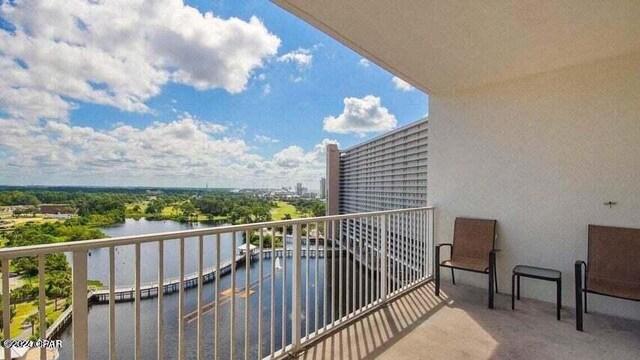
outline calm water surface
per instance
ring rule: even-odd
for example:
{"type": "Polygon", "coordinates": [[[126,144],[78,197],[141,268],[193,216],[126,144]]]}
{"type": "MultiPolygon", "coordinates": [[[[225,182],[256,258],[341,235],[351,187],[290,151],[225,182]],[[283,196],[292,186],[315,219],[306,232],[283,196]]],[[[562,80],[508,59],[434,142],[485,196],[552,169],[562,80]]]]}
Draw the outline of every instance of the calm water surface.
{"type": "MultiPolygon", "coordinates": [[[[271,259],[263,259],[263,301],[261,309],[258,303],[259,261],[251,262],[249,286],[253,292],[249,298],[249,324],[251,344],[250,350],[252,358],[258,358],[258,333],[263,332],[262,357],[270,354],[270,321],[273,315],[276,324],[274,333],[276,348],[280,348],[283,336],[288,343],[291,336],[291,260],[287,258],[287,272],[285,280],[281,269],[271,274],[271,259]],[[282,303],[287,303],[286,326],[283,335],[282,320],[282,303]],[[263,328],[258,330],[258,310],[263,314],[263,328]],[[273,282],[275,312],[271,314],[271,294],[273,282]],[[283,281],[285,289],[283,302],[283,281]]],[[[324,296],[324,278],[330,278],[331,260],[326,261],[328,272],[325,272],[325,259],[317,259],[318,284],[315,288],[316,259],[309,259],[309,285],[305,284],[307,260],[303,258],[302,287],[302,304],[304,313],[306,301],[306,291],[309,290],[309,327],[313,330],[315,322],[314,303],[317,294],[319,307],[318,318],[321,326],[323,320],[324,296]]],[[[193,229],[211,227],[203,224],[185,224],[172,221],[152,221],[127,219],[125,223],[103,229],[110,237],[193,229]]],[[[91,307],[89,313],[89,343],[91,359],[104,359],[108,357],[108,305],[96,304],[91,307]]],[[[116,303],[116,346],[118,359],[132,359],[134,351],[134,302],[116,303]]],[[[157,298],[141,300],[142,359],[155,359],[157,354],[157,298]]],[[[178,303],[178,293],[164,296],[164,355],[166,359],[177,359],[178,303]]],[[[116,286],[131,286],[134,282],[134,245],[116,248],[116,286]]],[[[229,352],[231,338],[230,327],[231,321],[230,297],[222,298],[219,307],[219,337],[218,350],[221,359],[232,358],[229,352]]],[[[141,281],[145,283],[157,280],[158,243],[141,244],[141,281]]],[[[106,285],[109,281],[109,252],[107,248],[92,250],[88,262],[89,279],[101,280],[106,285]]],[[[235,358],[244,357],[244,311],[247,301],[242,296],[236,295],[235,324],[235,358]]],[[[178,240],[165,241],[164,260],[164,272],[165,280],[179,275],[178,240]]],[[[202,320],[202,340],[206,360],[214,357],[214,312],[204,313],[202,320]]],[[[185,243],[185,274],[197,272],[198,238],[186,238],[185,243]]],[[[185,359],[196,359],[196,321],[185,320],[185,359]]],[[[204,267],[215,266],[215,243],[213,237],[204,237],[204,267]]],[[[60,359],[72,359],[72,332],[70,326],[60,335],[64,345],[60,350],[60,359]]],[[[231,260],[233,252],[231,233],[221,236],[221,262],[231,260]]],[[[185,290],[185,315],[197,310],[197,288],[185,290]]],[[[210,304],[215,299],[215,282],[203,285],[203,304],[210,304]]],[[[240,265],[236,271],[236,286],[244,291],[246,265],[240,265]]],[[[230,288],[231,275],[223,276],[220,283],[221,292],[230,288]]],[[[237,236],[237,247],[241,242],[241,237],[237,236]]],[[[305,325],[303,321],[303,337],[305,325]]]]}

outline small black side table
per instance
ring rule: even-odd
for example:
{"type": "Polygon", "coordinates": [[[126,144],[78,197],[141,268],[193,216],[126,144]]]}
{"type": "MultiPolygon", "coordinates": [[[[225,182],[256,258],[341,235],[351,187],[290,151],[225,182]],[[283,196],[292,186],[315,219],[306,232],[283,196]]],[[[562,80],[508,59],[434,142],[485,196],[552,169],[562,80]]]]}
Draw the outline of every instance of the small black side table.
{"type": "Polygon", "coordinates": [[[512,309],[515,309],[515,294],[514,290],[517,277],[517,299],[520,300],[520,277],[525,277],[556,282],[557,290],[557,320],[560,320],[561,301],[562,295],[561,296],[562,282],[562,273],[559,271],[551,269],[528,266],[522,265],[518,265],[513,268],[512,277],[512,309]]]}

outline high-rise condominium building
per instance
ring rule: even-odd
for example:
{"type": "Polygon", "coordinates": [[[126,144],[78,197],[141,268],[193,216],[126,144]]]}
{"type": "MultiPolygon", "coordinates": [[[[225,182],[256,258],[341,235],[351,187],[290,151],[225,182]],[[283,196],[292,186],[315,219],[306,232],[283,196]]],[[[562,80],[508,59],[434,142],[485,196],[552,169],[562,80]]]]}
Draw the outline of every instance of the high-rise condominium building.
{"type": "Polygon", "coordinates": [[[427,155],[428,121],[426,118],[345,150],[339,150],[335,144],[327,145],[327,167],[328,201],[332,206],[327,207],[329,215],[425,206],[427,202],[427,155]]]}
{"type": "MultiPolygon", "coordinates": [[[[327,214],[331,215],[427,206],[427,169],[428,119],[425,118],[376,138],[342,151],[334,144],[327,145],[327,214]]],[[[369,252],[372,265],[376,263],[379,245],[372,240],[380,237],[372,236],[380,230],[378,223],[362,224],[356,221],[341,224],[340,228],[336,229],[342,236],[337,235],[343,245],[357,257],[361,254],[360,247],[369,252]]],[[[388,236],[402,237],[401,229],[406,228],[408,222],[418,221],[415,219],[389,218],[388,223],[388,236]]],[[[413,250],[409,245],[394,249],[388,249],[391,261],[408,261],[413,250]]]]}

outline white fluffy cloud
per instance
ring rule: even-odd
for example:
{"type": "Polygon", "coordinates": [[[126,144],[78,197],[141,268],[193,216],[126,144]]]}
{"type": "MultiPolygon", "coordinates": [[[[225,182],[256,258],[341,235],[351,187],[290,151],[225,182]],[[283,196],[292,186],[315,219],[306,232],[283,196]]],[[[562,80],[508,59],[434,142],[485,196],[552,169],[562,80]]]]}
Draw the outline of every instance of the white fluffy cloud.
{"type": "MultiPolygon", "coordinates": [[[[141,128],[121,124],[111,129],[99,130],[89,127],[73,126],[67,123],[53,120],[30,123],[15,119],[0,119],[0,177],[0,183],[9,184],[99,185],[190,186],[202,186],[206,183],[222,187],[257,187],[289,185],[297,180],[314,185],[324,172],[326,144],[334,141],[326,139],[308,151],[296,146],[284,148],[269,158],[256,153],[256,149],[240,137],[233,135],[236,131],[227,126],[198,119],[188,114],[182,114],[177,120],[166,122],[156,122],[141,128]]],[[[254,141],[277,141],[265,136],[256,136],[254,141]]]]}
{"type": "Polygon", "coordinates": [[[392,78],[392,82],[393,82],[396,89],[404,92],[413,91],[415,88],[408,83],[401,79],[395,76],[392,78]]]}
{"type": "Polygon", "coordinates": [[[205,13],[184,4],[182,0],[160,0],[154,1],[132,0],[93,2],[76,0],[60,1],[53,6],[47,1],[34,0],[21,2],[1,2],[0,15],[15,27],[15,31],[0,30],[0,108],[16,119],[66,119],[69,111],[74,105],[70,99],[113,106],[126,111],[148,112],[145,101],[159,93],[163,85],[170,81],[189,85],[199,89],[222,88],[231,93],[237,93],[244,90],[253,71],[262,66],[265,59],[275,55],[281,40],[269,31],[259,19],[253,17],[246,21],[236,18],[223,19],[209,12],[205,13]]]}
{"type": "Polygon", "coordinates": [[[268,144],[277,143],[280,141],[278,140],[264,135],[260,135],[258,134],[254,136],[254,141],[255,141],[261,144],[268,144]]]}
{"type": "Polygon", "coordinates": [[[279,62],[284,62],[293,63],[302,68],[307,67],[311,67],[313,59],[313,55],[309,49],[299,48],[299,49],[292,51],[278,57],[277,60],[279,62]]]}
{"type": "Polygon", "coordinates": [[[389,112],[388,109],[382,106],[380,98],[372,95],[368,95],[363,98],[348,97],[343,100],[344,104],[343,112],[337,116],[329,116],[324,119],[324,130],[335,133],[346,134],[352,133],[362,136],[367,133],[388,131],[394,129],[397,125],[397,120],[394,115],[389,112]]]}
{"type": "Polygon", "coordinates": [[[364,58],[361,58],[358,63],[358,65],[364,68],[366,68],[370,66],[371,64],[372,63],[368,60],[364,58]]]}

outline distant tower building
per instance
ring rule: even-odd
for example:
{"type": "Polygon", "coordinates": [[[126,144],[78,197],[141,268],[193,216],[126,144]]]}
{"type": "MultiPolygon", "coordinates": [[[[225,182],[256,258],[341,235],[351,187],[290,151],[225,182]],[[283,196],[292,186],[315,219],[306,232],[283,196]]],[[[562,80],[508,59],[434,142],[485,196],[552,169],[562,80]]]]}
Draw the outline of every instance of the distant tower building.
{"type": "Polygon", "coordinates": [[[320,186],[319,195],[320,199],[325,199],[326,197],[326,179],[325,177],[321,177],[320,182],[320,186]]]}
{"type": "Polygon", "coordinates": [[[297,183],[295,189],[296,195],[301,196],[302,196],[303,192],[303,188],[302,183],[297,183]]]}

